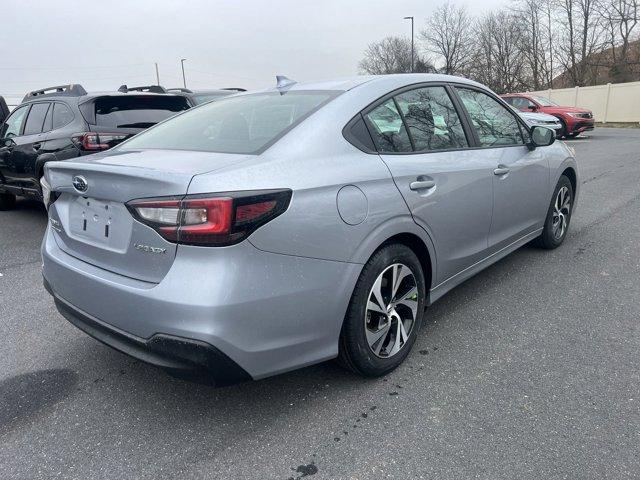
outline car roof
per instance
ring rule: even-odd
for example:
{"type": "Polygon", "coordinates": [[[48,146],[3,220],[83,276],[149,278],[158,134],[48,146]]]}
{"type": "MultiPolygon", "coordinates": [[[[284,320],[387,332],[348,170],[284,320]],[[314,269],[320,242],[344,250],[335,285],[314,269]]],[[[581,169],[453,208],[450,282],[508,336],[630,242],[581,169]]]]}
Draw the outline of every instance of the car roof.
{"type": "Polygon", "coordinates": [[[50,94],[32,97],[20,103],[20,105],[24,105],[34,103],[56,101],[61,101],[72,104],[82,104],[100,97],[125,97],[129,96],[170,97],[176,97],[170,93],[164,94],[141,92],[129,92],[125,93],[116,91],[104,91],[102,92],[93,92],[78,96],[60,95],[50,94]]]}
{"type": "MultiPolygon", "coordinates": [[[[418,83],[437,82],[446,82],[467,84],[482,87],[482,85],[471,80],[461,77],[439,74],[390,74],[386,75],[363,75],[346,77],[321,81],[296,83],[283,88],[288,91],[306,91],[317,90],[348,91],[367,84],[379,86],[388,85],[390,89],[399,88],[405,85],[409,85],[418,83]]],[[[265,90],[268,91],[280,91],[276,86],[265,90]]]]}
{"type": "MultiPolygon", "coordinates": [[[[235,90],[221,89],[192,89],[190,93],[195,94],[211,94],[215,93],[224,94],[231,94],[239,92],[235,90]]],[[[177,92],[172,92],[175,93],[177,92]]]]}

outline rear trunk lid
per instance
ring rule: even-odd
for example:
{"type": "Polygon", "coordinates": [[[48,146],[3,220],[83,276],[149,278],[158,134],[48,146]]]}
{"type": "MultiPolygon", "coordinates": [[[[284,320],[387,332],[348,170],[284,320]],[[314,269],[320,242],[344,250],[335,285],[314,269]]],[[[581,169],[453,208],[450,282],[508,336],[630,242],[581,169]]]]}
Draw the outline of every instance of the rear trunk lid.
{"type": "Polygon", "coordinates": [[[109,271],[147,282],[159,283],[171,267],[178,246],[165,240],[151,228],[135,220],[125,205],[129,201],[135,199],[171,196],[183,197],[186,193],[192,178],[196,175],[225,167],[243,160],[245,155],[217,154],[202,152],[189,152],[149,150],[145,151],[116,151],[79,158],[72,161],[50,162],[45,165],[45,176],[56,199],[49,209],[50,222],[56,242],[63,251],[81,260],[109,271]]]}

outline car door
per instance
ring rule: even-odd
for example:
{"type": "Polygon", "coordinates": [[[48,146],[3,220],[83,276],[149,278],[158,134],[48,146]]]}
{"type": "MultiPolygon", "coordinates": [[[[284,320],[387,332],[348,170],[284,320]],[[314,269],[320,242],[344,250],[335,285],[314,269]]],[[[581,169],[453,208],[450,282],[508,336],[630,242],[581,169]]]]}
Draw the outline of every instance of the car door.
{"type": "Polygon", "coordinates": [[[416,222],[428,232],[435,246],[437,269],[433,284],[440,284],[480,260],[486,253],[492,206],[492,164],[482,156],[477,156],[470,148],[469,128],[464,126],[452,100],[447,86],[434,84],[411,88],[381,101],[362,113],[381,157],[388,167],[416,222]]]}
{"type": "Polygon", "coordinates": [[[8,106],[4,98],[5,97],[0,96],[0,125],[4,123],[4,120],[9,116],[10,110],[9,112],[8,106]]]}
{"type": "Polygon", "coordinates": [[[14,168],[12,166],[12,154],[16,146],[16,141],[22,134],[25,119],[30,106],[25,105],[17,108],[8,116],[0,128],[0,180],[2,184],[12,188],[17,188],[14,168]]]}
{"type": "Polygon", "coordinates": [[[50,106],[50,102],[38,102],[30,105],[20,134],[12,137],[10,144],[5,146],[7,150],[5,159],[6,169],[5,177],[8,185],[22,189],[24,194],[32,194],[37,195],[37,187],[38,181],[35,168],[37,158],[40,153],[40,149],[46,137],[46,133],[42,133],[45,117],[50,106]]]}
{"type": "Polygon", "coordinates": [[[469,117],[478,146],[477,155],[482,156],[491,164],[493,172],[493,212],[488,242],[490,253],[497,252],[542,227],[548,203],[549,169],[548,161],[540,149],[531,149],[527,146],[528,140],[528,128],[512,111],[496,98],[484,90],[465,87],[456,87],[457,94],[469,117]]]}

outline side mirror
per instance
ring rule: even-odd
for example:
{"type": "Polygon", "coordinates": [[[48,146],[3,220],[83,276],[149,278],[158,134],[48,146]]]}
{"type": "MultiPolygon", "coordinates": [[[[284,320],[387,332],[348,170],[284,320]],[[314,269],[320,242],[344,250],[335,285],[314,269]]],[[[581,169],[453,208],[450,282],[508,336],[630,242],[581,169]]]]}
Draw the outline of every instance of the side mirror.
{"type": "Polygon", "coordinates": [[[535,105],[528,105],[527,109],[534,112],[538,110],[538,107],[535,105]]]}
{"type": "Polygon", "coordinates": [[[533,126],[530,131],[531,140],[530,147],[532,148],[548,146],[554,143],[556,138],[555,131],[549,128],[541,126],[533,126]]]}

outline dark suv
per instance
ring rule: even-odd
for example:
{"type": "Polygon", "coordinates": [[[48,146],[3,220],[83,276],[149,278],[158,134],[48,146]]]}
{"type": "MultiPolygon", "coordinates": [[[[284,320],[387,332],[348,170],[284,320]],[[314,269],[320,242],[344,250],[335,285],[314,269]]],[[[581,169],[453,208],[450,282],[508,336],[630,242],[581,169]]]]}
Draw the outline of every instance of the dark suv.
{"type": "Polygon", "coordinates": [[[129,137],[177,113],[190,108],[189,102],[183,97],[170,94],[160,94],[153,92],[143,92],[141,87],[124,92],[87,93],[82,86],[74,84],[44,89],[28,93],[21,104],[10,114],[0,107],[0,209],[9,209],[13,207],[16,195],[43,198],[40,182],[45,162],[53,160],[63,160],[109,149],[129,137]]]}

